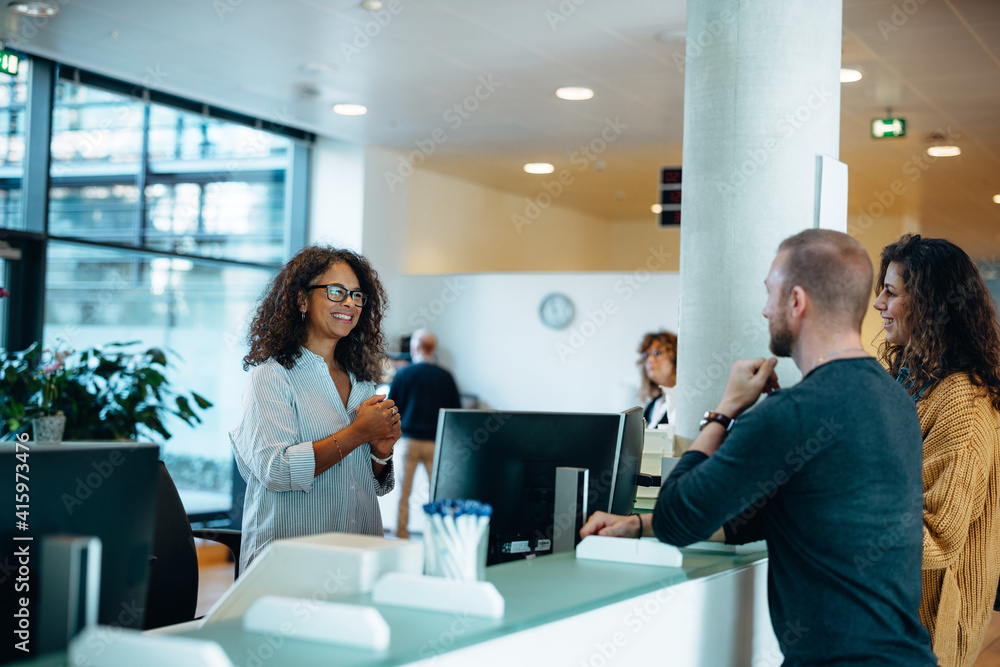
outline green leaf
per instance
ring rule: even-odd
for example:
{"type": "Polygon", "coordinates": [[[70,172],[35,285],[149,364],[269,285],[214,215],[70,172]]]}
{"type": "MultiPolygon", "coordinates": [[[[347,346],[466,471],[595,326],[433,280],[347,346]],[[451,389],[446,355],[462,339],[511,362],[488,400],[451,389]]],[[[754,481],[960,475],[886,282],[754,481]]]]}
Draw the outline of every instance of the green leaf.
{"type": "Polygon", "coordinates": [[[115,342],[109,343],[104,347],[115,347],[120,348],[133,346],[138,345],[142,342],[139,340],[132,340],[134,341],[122,342],[115,342]]]}
{"type": "Polygon", "coordinates": [[[145,368],[137,371],[135,375],[154,387],[159,387],[160,385],[167,384],[166,378],[157,370],[150,368],[145,368]]]}
{"type": "Polygon", "coordinates": [[[141,422],[147,427],[164,437],[164,439],[169,439],[173,436],[167,430],[159,419],[154,417],[154,418],[141,422]]]}
{"type": "Polygon", "coordinates": [[[189,415],[194,413],[187,398],[183,396],[178,396],[175,398],[175,402],[179,410],[180,415],[189,415]]]}
{"type": "Polygon", "coordinates": [[[150,356],[150,363],[157,364],[165,367],[167,364],[166,354],[161,350],[157,348],[151,348],[146,351],[146,355],[150,356]]]}
{"type": "Polygon", "coordinates": [[[197,393],[192,391],[191,394],[200,409],[205,409],[213,407],[213,403],[209,401],[197,393]]]}

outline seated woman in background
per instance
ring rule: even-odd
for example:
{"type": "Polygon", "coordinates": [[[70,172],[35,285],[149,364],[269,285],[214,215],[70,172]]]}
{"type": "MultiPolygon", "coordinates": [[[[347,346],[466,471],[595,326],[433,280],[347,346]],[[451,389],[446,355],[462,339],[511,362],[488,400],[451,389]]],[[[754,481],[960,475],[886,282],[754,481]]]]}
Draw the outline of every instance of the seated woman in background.
{"type": "Polygon", "coordinates": [[[946,240],[907,235],[883,249],[874,306],[882,315],[886,338],[880,349],[881,360],[915,400],[923,432],[924,543],[920,619],[930,632],[935,653],[942,667],[973,665],[991,617],[1000,571],[1000,437],[997,430],[1000,394],[1000,334],[994,302],[976,266],[964,251],[946,240]]]}
{"type": "Polygon", "coordinates": [[[645,334],[639,349],[643,379],[641,392],[644,398],[650,399],[643,412],[647,428],[655,428],[660,424],[674,423],[675,417],[675,407],[671,390],[676,384],[677,335],[666,331],[645,334]]]}
{"type": "Polygon", "coordinates": [[[377,498],[393,489],[392,449],[400,434],[400,417],[392,401],[374,393],[385,356],[385,339],[380,327],[387,300],[376,273],[365,258],[351,251],[324,247],[307,247],[295,255],[274,279],[259,306],[249,331],[250,352],[244,357],[244,369],[252,367],[244,393],[241,420],[230,435],[237,466],[247,485],[244,507],[240,572],[271,540],[333,531],[384,536],[377,498]]]}

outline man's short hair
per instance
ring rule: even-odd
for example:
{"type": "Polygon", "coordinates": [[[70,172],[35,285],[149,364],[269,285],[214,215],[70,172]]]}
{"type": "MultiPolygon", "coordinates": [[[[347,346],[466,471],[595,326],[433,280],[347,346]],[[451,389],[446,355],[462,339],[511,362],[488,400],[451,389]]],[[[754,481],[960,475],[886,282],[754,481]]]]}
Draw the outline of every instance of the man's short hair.
{"type": "Polygon", "coordinates": [[[817,307],[817,317],[828,321],[848,324],[859,331],[868,307],[868,301],[874,278],[872,264],[865,249],[858,241],[844,233],[822,229],[807,229],[783,240],[779,247],[779,253],[785,250],[787,255],[782,266],[784,276],[783,291],[786,295],[796,286],[803,287],[817,307]]]}
{"type": "Polygon", "coordinates": [[[410,348],[411,357],[415,353],[425,357],[432,357],[436,350],[437,342],[436,338],[432,332],[426,329],[419,329],[411,335],[410,348]]]}

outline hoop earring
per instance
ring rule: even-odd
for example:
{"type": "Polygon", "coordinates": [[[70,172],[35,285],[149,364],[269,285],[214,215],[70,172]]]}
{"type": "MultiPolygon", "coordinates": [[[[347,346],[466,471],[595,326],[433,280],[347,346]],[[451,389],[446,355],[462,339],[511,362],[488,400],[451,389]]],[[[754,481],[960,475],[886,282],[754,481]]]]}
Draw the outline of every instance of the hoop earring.
{"type": "Polygon", "coordinates": [[[306,314],[303,310],[301,313],[301,317],[302,321],[305,321],[306,317],[306,314]]]}

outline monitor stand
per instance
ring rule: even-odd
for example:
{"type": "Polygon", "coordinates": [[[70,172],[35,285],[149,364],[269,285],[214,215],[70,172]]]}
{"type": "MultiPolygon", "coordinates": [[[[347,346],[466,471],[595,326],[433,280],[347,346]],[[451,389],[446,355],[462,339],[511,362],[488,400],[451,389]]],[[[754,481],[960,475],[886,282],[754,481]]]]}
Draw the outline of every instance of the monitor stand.
{"type": "Polygon", "coordinates": [[[588,511],[588,496],[589,470],[585,468],[565,467],[556,467],[553,521],[553,553],[574,551],[580,540],[580,530],[587,519],[588,511]]]}

